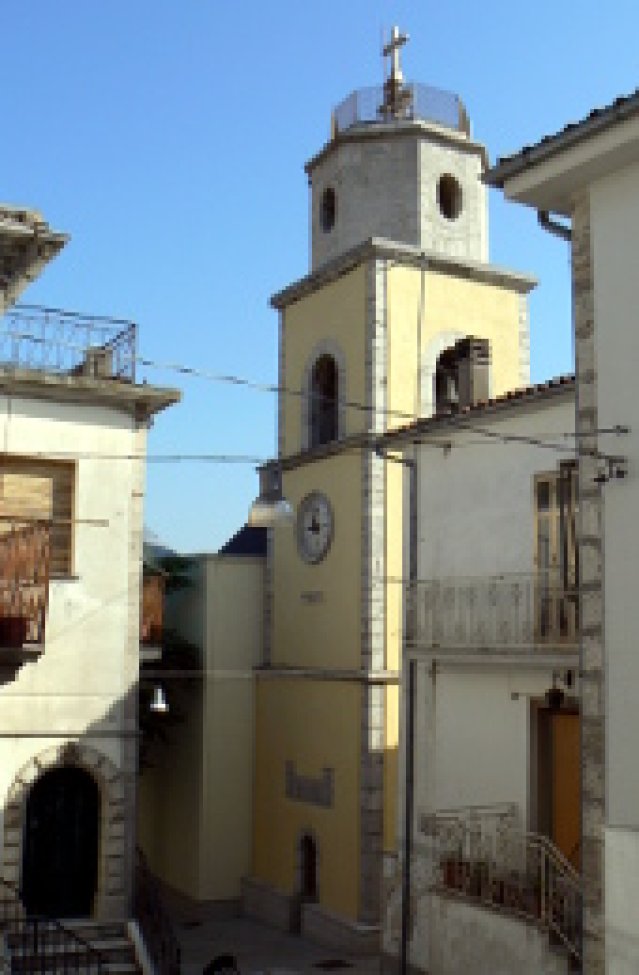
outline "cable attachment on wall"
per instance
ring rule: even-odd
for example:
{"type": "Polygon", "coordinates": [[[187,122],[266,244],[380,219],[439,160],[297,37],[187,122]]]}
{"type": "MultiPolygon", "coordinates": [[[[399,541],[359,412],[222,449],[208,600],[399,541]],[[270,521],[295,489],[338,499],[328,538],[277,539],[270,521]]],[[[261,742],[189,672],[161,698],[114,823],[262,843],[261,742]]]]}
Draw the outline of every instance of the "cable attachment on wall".
{"type": "Polygon", "coordinates": [[[614,479],[623,479],[627,477],[628,471],[628,464],[627,457],[619,456],[609,456],[603,459],[603,464],[599,469],[597,475],[593,478],[593,482],[599,484],[605,484],[614,479]]]}

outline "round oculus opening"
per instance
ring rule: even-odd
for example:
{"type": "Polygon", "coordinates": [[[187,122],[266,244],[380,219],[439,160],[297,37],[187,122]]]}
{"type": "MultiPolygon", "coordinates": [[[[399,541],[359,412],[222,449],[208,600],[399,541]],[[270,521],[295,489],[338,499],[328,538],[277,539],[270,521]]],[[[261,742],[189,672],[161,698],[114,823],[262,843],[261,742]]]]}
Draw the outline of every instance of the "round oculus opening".
{"type": "Polygon", "coordinates": [[[331,187],[327,187],[322,194],[320,204],[320,221],[323,232],[329,232],[333,227],[336,220],[336,213],[337,203],[335,190],[331,187]]]}
{"type": "Polygon", "coordinates": [[[437,188],[437,199],[440,211],[445,218],[449,220],[453,220],[459,217],[462,209],[462,189],[458,180],[453,176],[449,174],[443,174],[439,180],[437,188]]]}

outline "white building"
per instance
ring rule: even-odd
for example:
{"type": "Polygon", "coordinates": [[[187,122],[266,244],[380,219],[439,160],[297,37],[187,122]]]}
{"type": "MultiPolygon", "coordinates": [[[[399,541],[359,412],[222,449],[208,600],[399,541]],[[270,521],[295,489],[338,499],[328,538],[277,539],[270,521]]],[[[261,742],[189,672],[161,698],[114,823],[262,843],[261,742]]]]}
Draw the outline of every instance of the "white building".
{"type": "Polygon", "coordinates": [[[639,940],[637,933],[639,890],[639,774],[636,754],[639,729],[636,689],[639,684],[639,619],[636,612],[639,540],[639,403],[636,392],[639,333],[635,325],[639,287],[639,94],[635,92],[511,157],[501,160],[488,175],[489,183],[503,188],[508,197],[538,209],[542,225],[572,240],[573,294],[577,387],[577,426],[582,453],[579,464],[581,609],[583,623],[581,656],[583,729],[581,761],[583,784],[584,973],[636,973],[639,969],[639,940]],[[550,211],[570,221],[558,226],[549,215],[550,211]]]}
{"type": "MultiPolygon", "coordinates": [[[[578,956],[580,830],[578,617],[576,605],[574,415],[574,381],[567,377],[423,420],[383,437],[383,453],[391,464],[401,450],[408,469],[406,507],[413,506],[413,531],[405,549],[414,555],[404,571],[409,578],[403,681],[404,694],[403,755],[409,740],[408,761],[400,775],[401,806],[409,805],[411,897],[405,901],[403,936],[408,963],[430,975],[456,975],[467,970],[480,975],[567,973],[572,955],[578,956]],[[552,938],[566,943],[561,951],[550,944],[552,938]]],[[[392,957],[402,952],[402,878],[406,849],[403,831],[399,861],[388,860],[384,951],[392,957]]]]}
{"type": "Polygon", "coordinates": [[[135,383],[135,325],[13,303],[23,289],[66,242],[36,212],[4,207],[0,209],[0,392],[0,637],[3,666],[0,690],[0,761],[2,902],[18,894],[27,913],[61,917],[126,918],[131,916],[137,764],[137,700],[142,529],[147,431],[154,414],[180,400],[178,392],[135,383]]]}
{"type": "Polygon", "coordinates": [[[265,529],[243,528],[216,554],[200,554],[185,558],[184,585],[167,596],[166,626],[192,647],[191,671],[180,663],[185,653],[164,654],[163,666],[143,668],[143,679],[165,688],[168,706],[177,713],[162,739],[153,743],[140,779],[139,814],[140,843],[152,872],[179,897],[173,899],[178,910],[186,910],[190,918],[218,912],[226,914],[239,908],[241,880],[250,870],[252,848],[254,749],[254,670],[262,660],[266,547],[265,529]]]}

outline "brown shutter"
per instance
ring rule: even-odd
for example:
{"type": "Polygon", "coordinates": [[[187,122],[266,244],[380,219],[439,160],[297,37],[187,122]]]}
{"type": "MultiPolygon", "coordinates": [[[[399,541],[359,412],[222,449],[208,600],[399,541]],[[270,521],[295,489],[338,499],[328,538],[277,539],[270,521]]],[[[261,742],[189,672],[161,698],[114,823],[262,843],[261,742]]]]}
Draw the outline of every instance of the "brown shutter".
{"type": "Polygon", "coordinates": [[[72,571],[73,510],[74,498],[75,464],[62,462],[31,461],[20,458],[5,457],[0,460],[0,532],[5,531],[10,527],[8,519],[31,521],[44,520],[53,521],[51,532],[51,575],[69,575],[72,571]]]}

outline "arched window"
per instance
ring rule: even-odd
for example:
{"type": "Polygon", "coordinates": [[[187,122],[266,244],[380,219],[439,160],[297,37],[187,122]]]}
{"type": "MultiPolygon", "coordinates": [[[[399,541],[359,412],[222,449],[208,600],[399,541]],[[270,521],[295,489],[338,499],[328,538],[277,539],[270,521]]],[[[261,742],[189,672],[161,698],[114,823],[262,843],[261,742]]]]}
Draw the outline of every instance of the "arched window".
{"type": "Polygon", "coordinates": [[[309,445],[313,447],[329,443],[337,439],[339,430],[338,369],[336,361],[332,355],[323,354],[318,357],[313,366],[310,387],[310,404],[309,445]]]}

